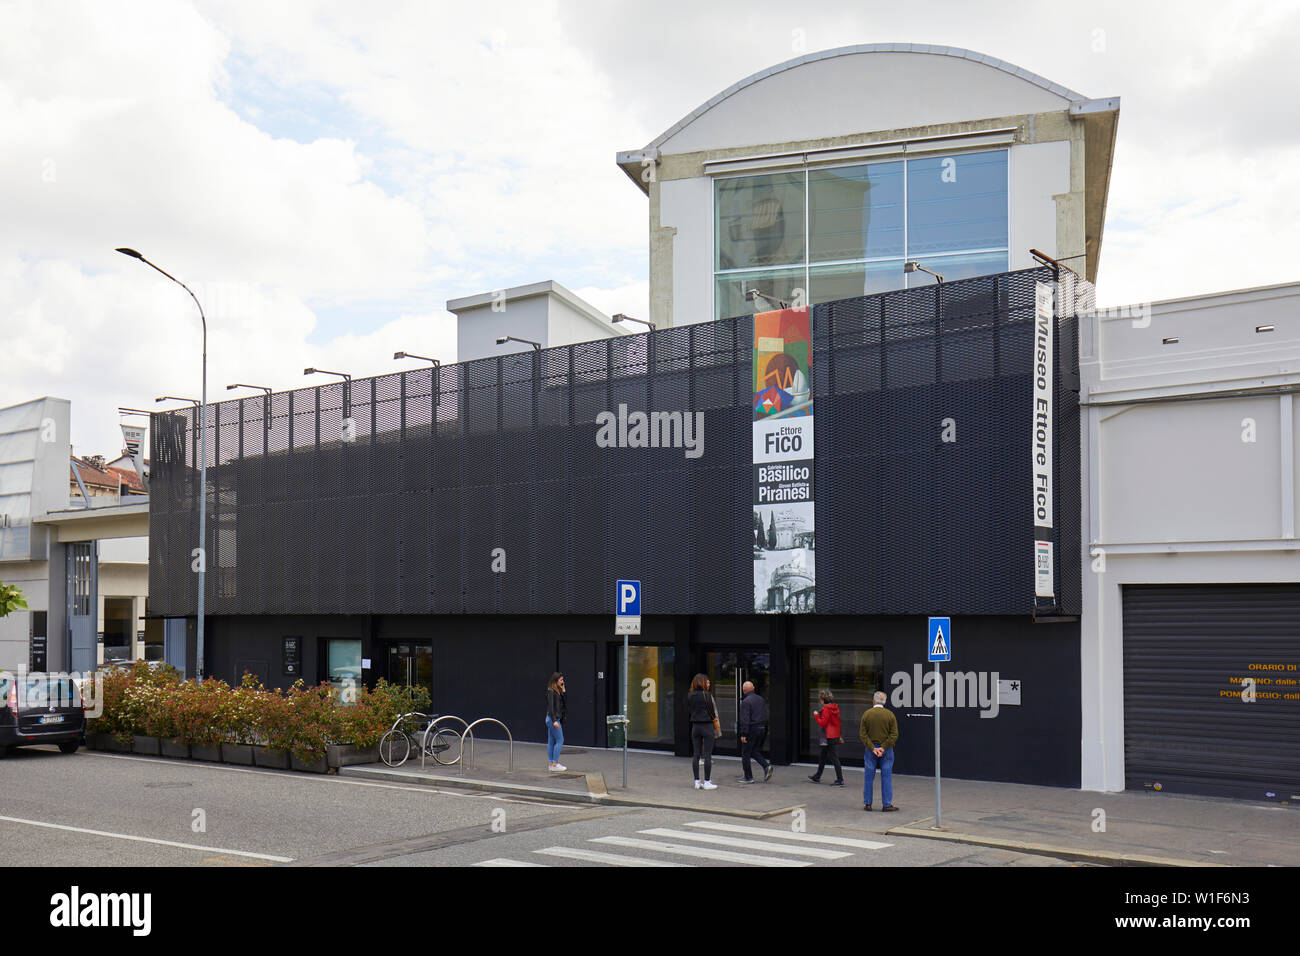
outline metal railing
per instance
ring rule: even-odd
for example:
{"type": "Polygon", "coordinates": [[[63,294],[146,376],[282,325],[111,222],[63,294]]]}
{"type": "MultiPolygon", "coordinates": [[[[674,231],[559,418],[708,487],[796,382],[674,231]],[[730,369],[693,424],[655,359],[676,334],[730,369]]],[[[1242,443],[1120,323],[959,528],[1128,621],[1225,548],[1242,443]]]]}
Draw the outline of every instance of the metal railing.
{"type": "MultiPolygon", "coordinates": [[[[461,736],[461,757],[465,757],[464,742],[467,735],[470,741],[470,761],[474,761],[476,770],[476,758],[474,750],[474,737],[471,729],[481,723],[490,722],[498,725],[506,732],[509,742],[509,767],[507,772],[513,772],[513,737],[506,725],[499,720],[489,717],[482,717],[468,725],[461,736]]],[[[460,774],[464,774],[467,761],[460,759],[460,774]]]]}
{"type": "MultiPolygon", "coordinates": [[[[425,759],[428,752],[428,743],[430,734],[434,732],[437,725],[443,721],[450,720],[458,721],[467,728],[471,726],[464,719],[454,715],[442,715],[431,721],[425,729],[421,739],[420,751],[422,769],[425,764],[425,759]]],[[[453,763],[460,762],[464,752],[464,736],[463,733],[460,737],[460,752],[453,763]]]]}

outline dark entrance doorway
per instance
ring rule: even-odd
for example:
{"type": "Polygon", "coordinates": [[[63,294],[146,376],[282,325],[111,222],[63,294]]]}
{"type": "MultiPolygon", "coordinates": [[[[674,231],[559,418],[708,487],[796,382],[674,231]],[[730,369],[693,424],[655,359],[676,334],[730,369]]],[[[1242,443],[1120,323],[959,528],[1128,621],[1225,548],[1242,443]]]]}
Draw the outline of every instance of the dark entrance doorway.
{"type": "MultiPolygon", "coordinates": [[[[737,729],[742,686],[746,680],[753,681],[757,692],[770,703],[770,652],[764,648],[703,649],[700,671],[710,678],[724,736],[715,741],[715,752],[735,755],[739,753],[737,729]]],[[[769,725],[769,737],[763,748],[764,754],[770,751],[771,730],[769,725]]]]}
{"type": "Polygon", "coordinates": [[[390,683],[405,686],[421,686],[432,693],[432,644],[427,644],[408,642],[394,642],[386,645],[385,652],[386,663],[385,678],[390,683]]]}
{"type": "Polygon", "coordinates": [[[596,746],[596,647],[594,641],[559,641],[557,645],[557,670],[565,676],[567,707],[567,716],[564,728],[565,743],[577,746],[596,746]]]}

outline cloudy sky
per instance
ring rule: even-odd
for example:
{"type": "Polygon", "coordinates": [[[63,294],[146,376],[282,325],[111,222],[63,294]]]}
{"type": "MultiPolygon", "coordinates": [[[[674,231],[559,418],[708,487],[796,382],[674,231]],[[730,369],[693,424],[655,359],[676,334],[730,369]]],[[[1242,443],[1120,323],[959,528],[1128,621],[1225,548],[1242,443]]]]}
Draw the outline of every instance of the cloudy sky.
{"type": "Polygon", "coordinates": [[[960,46],[999,57],[1090,96],[1123,98],[1098,288],[1100,304],[1113,305],[1300,279],[1300,127],[1296,123],[1300,2],[1103,2],[1081,5],[956,0],[927,3],[640,2],[246,2],[0,1],[0,407],[48,394],[72,399],[76,453],[118,452],[117,406],[149,407],[157,394],[198,395],[199,331],[196,309],[182,290],[112,249],[133,246],[196,289],[209,315],[209,393],[216,400],[232,380],[298,388],[308,364],[370,374],[400,367],[388,358],[398,349],[456,359],[449,298],[553,277],[608,312],[647,313],[647,200],[613,163],[616,151],[641,147],[705,100],[745,76],[802,53],[860,43],[903,41],[960,46]]]}

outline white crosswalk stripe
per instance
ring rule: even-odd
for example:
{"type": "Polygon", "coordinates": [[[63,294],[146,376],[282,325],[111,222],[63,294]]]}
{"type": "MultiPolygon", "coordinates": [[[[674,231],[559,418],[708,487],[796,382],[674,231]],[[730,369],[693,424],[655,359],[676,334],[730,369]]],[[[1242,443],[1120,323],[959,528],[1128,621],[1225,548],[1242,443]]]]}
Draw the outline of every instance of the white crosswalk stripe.
{"type": "Polygon", "coordinates": [[[668,854],[681,855],[734,863],[772,867],[803,867],[812,865],[812,860],[794,860],[786,858],[745,854],[726,850],[676,844],[658,841],[615,836],[593,838],[590,842],[648,850],[668,854]]]}
{"type": "Polygon", "coordinates": [[[682,839],[737,848],[781,853],[827,860],[841,859],[851,856],[849,852],[801,846],[791,846],[765,841],[662,828],[654,828],[638,831],[644,835],[682,839]]]}
{"type": "MultiPolygon", "coordinates": [[[[639,830],[635,836],[610,835],[592,838],[588,842],[627,852],[603,852],[585,847],[549,846],[531,852],[545,857],[597,865],[629,867],[693,867],[705,864],[657,858],[654,854],[677,856],[716,863],[772,867],[801,867],[847,859],[857,851],[886,849],[894,844],[873,840],[792,831],[787,829],[703,820],[683,822],[684,829],[658,827],[639,830]]],[[[502,858],[495,858],[474,864],[478,866],[545,866],[549,864],[502,858]]]]}
{"type": "Polygon", "coordinates": [[[533,852],[553,856],[608,864],[616,866],[649,867],[689,867],[694,865],[670,861],[666,861],[640,857],[624,856],[579,848],[557,847],[538,849],[533,852]]]}
{"type": "Polygon", "coordinates": [[[760,835],[771,838],[872,850],[881,849],[893,846],[893,844],[853,838],[827,836],[766,828],[708,821],[686,822],[687,827],[701,828],[731,833],[760,835]]]}
{"type": "Polygon", "coordinates": [[[546,864],[528,861],[513,860],[506,858],[496,858],[472,864],[475,866],[490,867],[545,867],[546,864]]]}

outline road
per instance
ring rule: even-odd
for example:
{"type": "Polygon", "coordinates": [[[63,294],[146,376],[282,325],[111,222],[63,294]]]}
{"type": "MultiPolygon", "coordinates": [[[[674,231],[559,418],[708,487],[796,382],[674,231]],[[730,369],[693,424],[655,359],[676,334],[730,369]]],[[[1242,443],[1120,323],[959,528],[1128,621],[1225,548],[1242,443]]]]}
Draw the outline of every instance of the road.
{"type": "Polygon", "coordinates": [[[817,825],[787,817],[756,821],[695,811],[591,806],[351,779],[85,751],[66,756],[51,748],[30,748],[0,759],[0,834],[9,864],[23,866],[744,866],[767,868],[822,866],[1070,866],[1072,861],[922,839],[868,834],[845,826],[817,825]]]}

